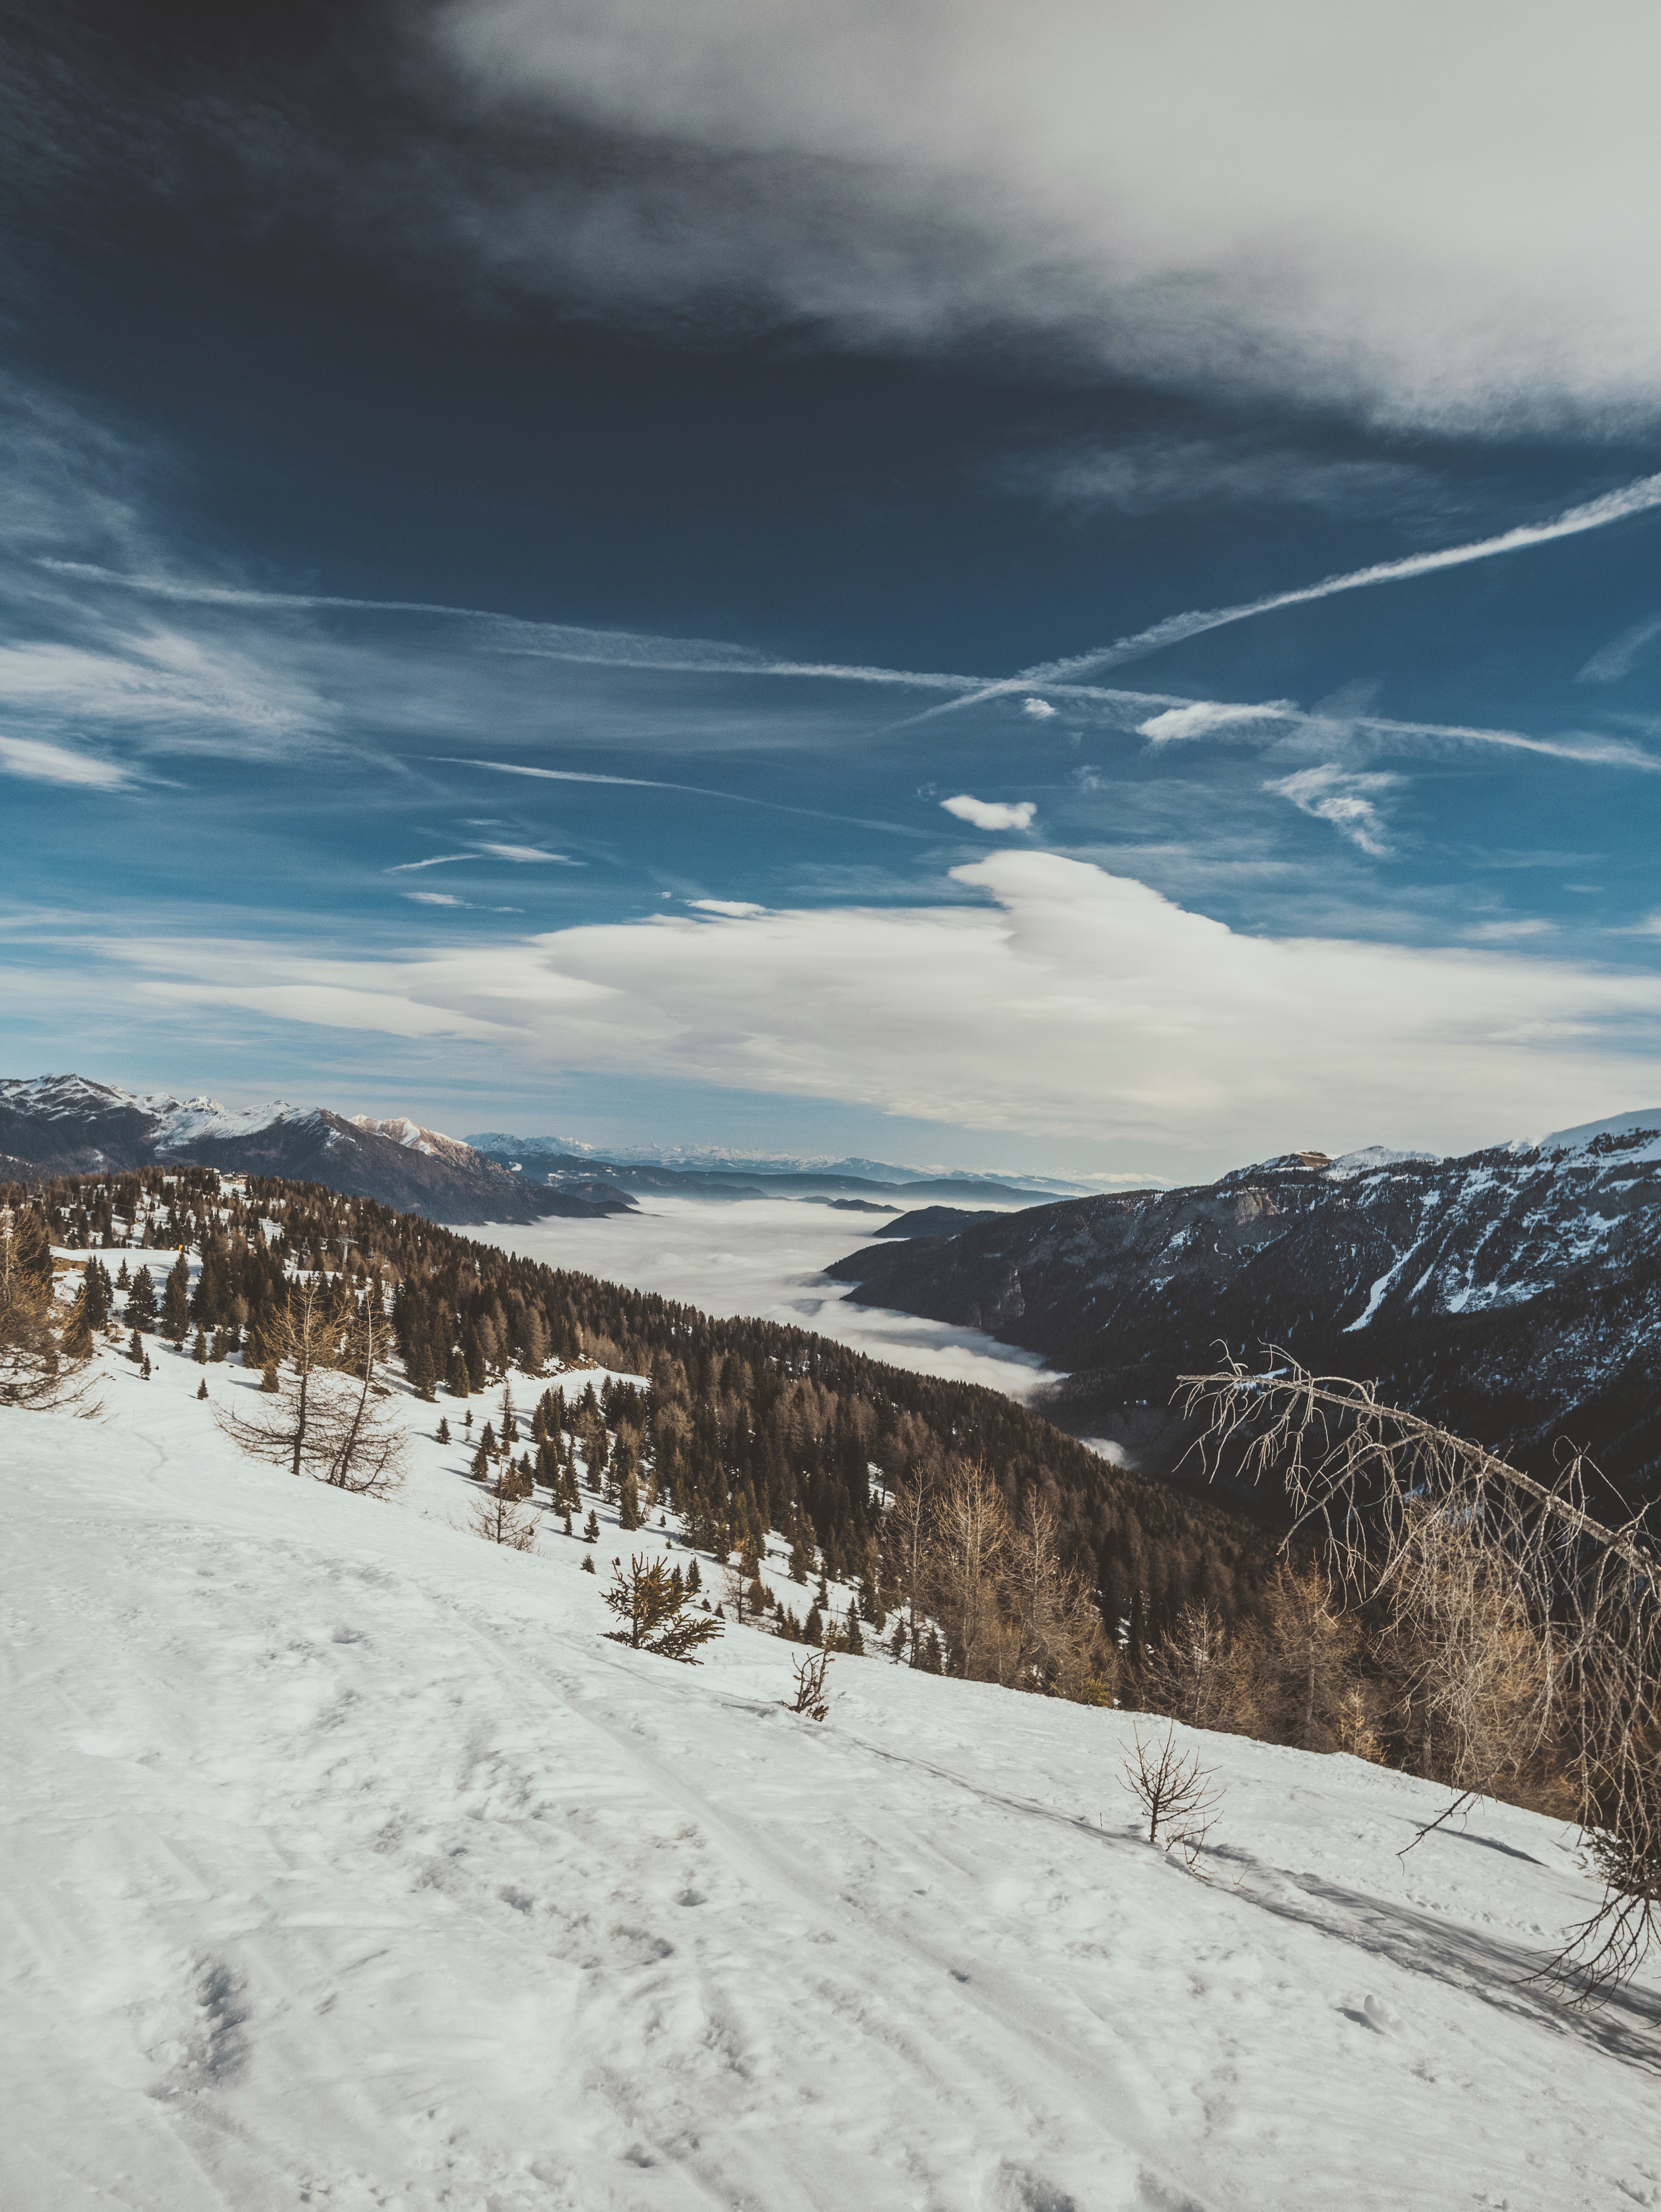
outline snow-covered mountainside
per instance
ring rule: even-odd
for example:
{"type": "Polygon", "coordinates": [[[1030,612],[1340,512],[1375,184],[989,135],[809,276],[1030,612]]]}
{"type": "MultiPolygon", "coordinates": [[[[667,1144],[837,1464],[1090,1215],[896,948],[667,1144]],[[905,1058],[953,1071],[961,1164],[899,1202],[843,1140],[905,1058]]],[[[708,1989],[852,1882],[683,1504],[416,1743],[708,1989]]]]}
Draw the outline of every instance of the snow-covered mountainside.
{"type": "Polygon", "coordinates": [[[1269,1342],[1318,1368],[1376,1377],[1409,1403],[1494,1443],[1545,1459],[1565,1430],[1640,1496],[1661,1492],[1661,1109],[1447,1161],[1403,1153],[1292,1154],[1232,1172],[1212,1185],[1098,1197],[1031,1209],[946,1237],[887,1241],[854,1254],[831,1269],[868,1303],[993,1331],[1074,1374],[1057,1412],[1072,1425],[1121,1438],[1151,1467],[1168,1461],[1177,1439],[1165,1410],[1177,1374],[1214,1365],[1220,1340],[1253,1358],[1269,1342]]]}
{"type": "Polygon", "coordinates": [[[601,1200],[551,1190],[515,1175],[463,1142],[405,1121],[350,1120],[326,1109],[302,1109],[281,1100],[237,1113],[207,1097],[135,1093],[73,1075],[0,1081],[0,1152],[38,1175],[186,1164],[314,1182],[448,1222],[525,1221],[557,1213],[587,1216],[629,1206],[620,1192],[601,1200]]]}
{"type": "Polygon", "coordinates": [[[389,1504],[345,1495],[241,1457],[198,1400],[257,1395],[259,1375],[154,1346],[153,1381],[106,1348],[101,1420],[0,1412],[6,1615],[0,2042],[0,2201],[15,2212],[382,2208],[445,2212],[1591,2212],[1661,2203],[1661,1977],[1653,1966],[1606,2012],[1580,2016],[1524,1977],[1598,1895],[1556,1823],[1490,1803],[1398,1854],[1447,1802],[1433,1785],[1354,1761],[1183,1732],[1223,1788],[1196,1874],[1146,1843],[1120,1772],[1138,1717],[910,1673],[878,1656],[833,1659],[824,1723],[783,1710],[799,1647],[733,1626],[696,1670],[618,1646],[600,1595],[611,1554],[681,1542],[672,1528],[624,1536],[605,1506],[598,1577],[542,1507],[535,1553],[504,1551],[468,1532],[465,1449],[432,1440],[436,1407],[397,1400],[416,1439],[410,1481],[389,1504]]]}

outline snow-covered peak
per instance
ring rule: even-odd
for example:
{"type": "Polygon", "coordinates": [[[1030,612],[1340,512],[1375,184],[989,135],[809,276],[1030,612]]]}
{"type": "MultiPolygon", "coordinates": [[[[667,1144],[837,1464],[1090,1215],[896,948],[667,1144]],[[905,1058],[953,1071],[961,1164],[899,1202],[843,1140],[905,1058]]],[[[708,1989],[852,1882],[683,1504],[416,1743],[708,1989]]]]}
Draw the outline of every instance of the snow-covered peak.
{"type": "Polygon", "coordinates": [[[1414,1162],[1435,1162],[1440,1156],[1427,1151],[1396,1148],[1378,1145],[1351,1151],[1333,1159],[1324,1172],[1329,1180],[1343,1180],[1386,1168],[1414,1162]]]}
{"type": "Polygon", "coordinates": [[[1534,1140],[1518,1140],[1507,1149],[1515,1152],[1535,1152],[1545,1158],[1563,1154],[1569,1161],[1628,1165],[1661,1161],[1661,1108],[1639,1110],[1555,1132],[1534,1140]]]}
{"type": "Polygon", "coordinates": [[[379,1135],[405,1148],[472,1168],[479,1164],[475,1149],[471,1144],[420,1125],[407,1116],[380,1120],[370,1115],[351,1116],[351,1126],[368,1133],[379,1135]]]}

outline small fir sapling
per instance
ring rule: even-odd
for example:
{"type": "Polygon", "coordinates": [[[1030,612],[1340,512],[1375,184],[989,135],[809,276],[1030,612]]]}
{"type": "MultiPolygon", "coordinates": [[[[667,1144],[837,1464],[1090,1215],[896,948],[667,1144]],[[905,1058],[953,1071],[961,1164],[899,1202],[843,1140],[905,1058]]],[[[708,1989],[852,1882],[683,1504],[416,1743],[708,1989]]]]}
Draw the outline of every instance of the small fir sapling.
{"type": "Polygon", "coordinates": [[[204,1329],[198,1328],[192,1348],[192,1357],[194,1363],[199,1365],[207,1365],[209,1357],[207,1340],[204,1329]]]}
{"type": "Polygon", "coordinates": [[[435,1439],[441,1445],[448,1445],[451,1441],[451,1435],[447,1417],[441,1416],[436,1432],[435,1439]]]}
{"type": "Polygon", "coordinates": [[[581,1559],[581,1571],[593,1575],[596,1572],[593,1553],[585,1552],[581,1559]]]}
{"type": "Polygon", "coordinates": [[[197,1401],[204,1401],[208,1399],[209,1395],[205,1377],[199,1382],[196,1395],[197,1401]]]}
{"type": "Polygon", "coordinates": [[[583,1542],[592,1545],[598,1542],[600,1535],[600,1527],[596,1511],[591,1507],[583,1528],[583,1542]]]}

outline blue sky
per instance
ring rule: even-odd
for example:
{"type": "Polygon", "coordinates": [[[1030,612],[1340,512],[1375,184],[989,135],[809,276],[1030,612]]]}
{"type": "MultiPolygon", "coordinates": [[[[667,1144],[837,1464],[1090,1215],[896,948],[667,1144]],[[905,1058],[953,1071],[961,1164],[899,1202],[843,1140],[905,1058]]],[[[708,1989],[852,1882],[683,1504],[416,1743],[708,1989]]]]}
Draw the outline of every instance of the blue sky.
{"type": "Polygon", "coordinates": [[[721,1143],[1129,1178],[1194,1175],[1293,1146],[1474,1145],[1661,1100],[1661,901],[1652,868],[1661,764],[1661,336],[1643,87],[1655,28],[1624,6],[1576,11],[1573,45],[1493,9],[1275,8],[1244,19],[1204,0],[1161,18],[1043,0],[1022,16],[962,0],[896,9],[763,0],[480,0],[447,7],[247,10],[216,27],[72,8],[15,47],[1,420],[9,492],[0,541],[0,926],[6,1073],[53,1071],[612,1141],[721,1143]],[[1306,594],[1224,623],[1172,618],[1306,594]]]}

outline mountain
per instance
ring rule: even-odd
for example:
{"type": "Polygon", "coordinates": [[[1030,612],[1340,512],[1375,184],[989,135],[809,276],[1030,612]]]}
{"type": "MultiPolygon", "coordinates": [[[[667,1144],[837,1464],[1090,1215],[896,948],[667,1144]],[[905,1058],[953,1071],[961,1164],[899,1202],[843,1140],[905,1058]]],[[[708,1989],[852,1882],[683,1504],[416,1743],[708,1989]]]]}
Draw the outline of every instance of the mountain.
{"type": "Polygon", "coordinates": [[[532,1220],[549,1215],[593,1217],[630,1209],[634,1202],[620,1190],[602,1197],[553,1189],[511,1171],[465,1143],[405,1120],[349,1119],[324,1108],[304,1109],[280,1101],[235,1112],[209,1097],[137,1093],[71,1074],[29,1079],[0,1080],[0,1171],[23,1180],[41,1175],[191,1164],[316,1182],[451,1224],[532,1220]]]}
{"type": "MultiPolygon", "coordinates": [[[[964,1183],[986,1183],[988,1176],[975,1171],[903,1165],[862,1158],[769,1153],[709,1146],[631,1146],[609,1148],[605,1152],[574,1137],[524,1136],[499,1132],[471,1133],[465,1141],[490,1156],[516,1160],[526,1169],[577,1162],[592,1168],[610,1164],[631,1167],[660,1167],[686,1173],[733,1175],[742,1177],[808,1176],[904,1187],[925,1182],[961,1188],[964,1183]]],[[[1043,1196],[1085,1195],[1090,1186],[1061,1178],[1025,1173],[990,1178],[1000,1188],[1011,1184],[1043,1196]]]]}
{"type": "Polygon", "coordinates": [[[713,1200],[788,1197],[882,1197],[908,1206],[922,1198],[990,1200],[1013,1205],[1045,1201],[1056,1195],[1051,1188],[967,1174],[931,1176],[909,1171],[889,1171],[904,1181],[847,1172],[841,1168],[808,1165],[773,1170],[739,1165],[691,1167],[545,1149],[555,1140],[522,1140],[492,1132],[470,1140],[484,1157],[510,1170],[539,1177],[554,1189],[581,1191],[592,1186],[605,1187],[617,1194],[658,1194],[713,1200]]]}
{"type": "Polygon", "coordinates": [[[1661,1108],[1450,1159],[1376,1149],[1332,1159],[1319,1152],[1289,1153],[1189,1188],[1118,1194],[1033,1207],[947,1235],[872,1245],[831,1267],[862,1302],[987,1330],[1069,1371],[1043,1409],[1076,1431],[1115,1440],[1147,1472],[1172,1473],[1189,1438],[1169,1404],[1178,1375],[1214,1367],[1221,1343],[1251,1361],[1272,1343],[1314,1368],[1377,1379],[1384,1394],[1549,1471],[1561,1436],[1585,1446],[1634,1501],[1661,1497],[1661,1108]]]}

